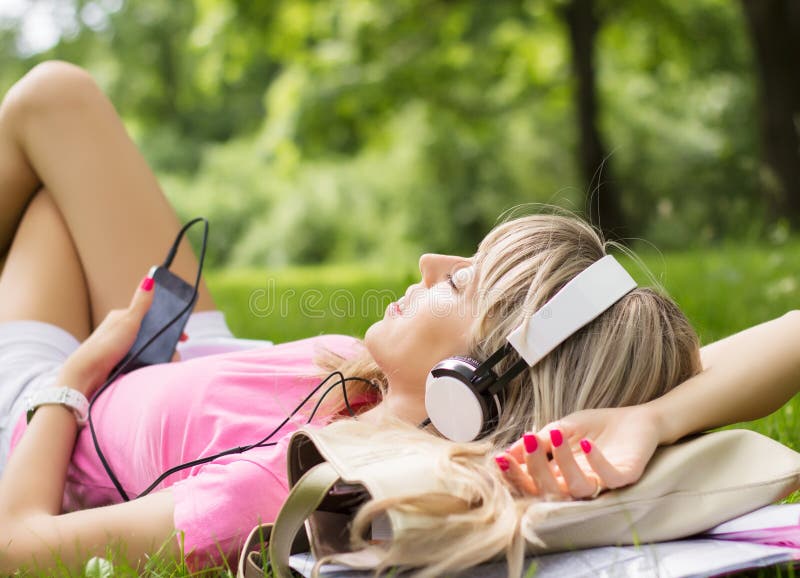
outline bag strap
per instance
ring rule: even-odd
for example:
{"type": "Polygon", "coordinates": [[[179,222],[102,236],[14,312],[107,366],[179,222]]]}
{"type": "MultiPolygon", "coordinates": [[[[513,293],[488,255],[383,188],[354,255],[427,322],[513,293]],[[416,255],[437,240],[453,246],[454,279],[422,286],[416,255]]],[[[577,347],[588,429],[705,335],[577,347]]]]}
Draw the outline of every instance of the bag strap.
{"type": "Polygon", "coordinates": [[[260,524],[255,526],[246,540],[245,545],[240,555],[236,578],[264,578],[262,552],[266,554],[272,529],[272,524],[260,524]]]}
{"type": "Polygon", "coordinates": [[[307,519],[317,508],[339,478],[338,474],[331,464],[327,462],[322,462],[305,473],[297,482],[291,490],[274,523],[269,544],[269,559],[274,578],[291,578],[292,574],[289,564],[292,546],[298,533],[303,527],[307,519]]]}

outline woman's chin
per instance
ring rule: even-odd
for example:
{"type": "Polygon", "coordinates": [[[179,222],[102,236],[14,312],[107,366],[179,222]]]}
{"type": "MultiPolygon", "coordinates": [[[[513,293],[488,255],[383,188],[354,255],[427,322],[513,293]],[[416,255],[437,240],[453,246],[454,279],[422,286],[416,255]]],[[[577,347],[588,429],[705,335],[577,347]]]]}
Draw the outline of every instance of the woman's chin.
{"type": "Polygon", "coordinates": [[[371,325],[366,332],[364,336],[364,345],[375,362],[385,370],[384,365],[393,358],[393,342],[390,329],[386,325],[385,320],[379,320],[371,325]]]}
{"type": "Polygon", "coordinates": [[[384,320],[379,320],[372,324],[367,330],[364,336],[364,344],[370,353],[374,358],[374,347],[379,339],[380,331],[380,327],[384,320]]]}

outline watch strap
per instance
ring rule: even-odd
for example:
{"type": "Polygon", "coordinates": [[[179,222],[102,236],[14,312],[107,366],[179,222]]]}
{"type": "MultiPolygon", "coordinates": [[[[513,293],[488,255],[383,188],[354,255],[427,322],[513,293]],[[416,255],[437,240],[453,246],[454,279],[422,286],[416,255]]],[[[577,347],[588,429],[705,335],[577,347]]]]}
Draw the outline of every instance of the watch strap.
{"type": "Polygon", "coordinates": [[[43,405],[61,405],[72,410],[79,426],[85,425],[87,420],[89,404],[88,399],[80,392],[74,389],[67,387],[54,387],[40,390],[34,393],[28,398],[27,420],[29,424],[37,408],[43,405]]]}

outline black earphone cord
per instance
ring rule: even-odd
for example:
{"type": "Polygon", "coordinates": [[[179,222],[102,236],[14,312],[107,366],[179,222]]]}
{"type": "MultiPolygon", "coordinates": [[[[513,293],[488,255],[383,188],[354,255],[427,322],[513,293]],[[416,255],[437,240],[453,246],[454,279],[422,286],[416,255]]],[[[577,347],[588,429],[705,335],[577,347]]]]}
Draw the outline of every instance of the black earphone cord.
{"type": "MultiPolygon", "coordinates": [[[[94,447],[107,474],[121,497],[125,501],[130,501],[130,497],[126,493],[101,450],[92,418],[92,410],[95,403],[100,396],[114,381],[127,366],[136,359],[146,348],[179,319],[195,302],[203,267],[206,249],[209,225],[205,218],[198,217],[185,224],[178,234],[162,266],[168,269],[174,258],[183,235],[193,224],[202,221],[205,225],[198,267],[192,298],[181,311],[137,350],[130,357],[125,363],[116,368],[95,393],[89,405],[88,416],[88,423],[94,447]]],[[[332,378],[336,376],[338,380],[327,388],[317,401],[306,423],[310,423],[325,398],[337,385],[341,385],[345,405],[351,417],[356,417],[347,397],[346,383],[352,381],[363,382],[375,386],[372,381],[358,377],[344,377],[340,371],[334,371],[319,383],[278,426],[260,441],[248,445],[235,447],[176,466],[165,471],[137,497],[141,497],[150,493],[165,479],[176,472],[212,461],[226,455],[241,453],[257,447],[275,446],[278,442],[269,442],[313,397],[332,378]]]]}

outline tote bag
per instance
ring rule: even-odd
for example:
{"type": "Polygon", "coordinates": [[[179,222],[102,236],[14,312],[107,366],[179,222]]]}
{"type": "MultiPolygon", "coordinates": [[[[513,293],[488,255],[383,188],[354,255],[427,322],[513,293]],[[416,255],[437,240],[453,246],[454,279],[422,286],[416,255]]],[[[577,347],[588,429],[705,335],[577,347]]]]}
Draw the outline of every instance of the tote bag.
{"type": "MultiPolygon", "coordinates": [[[[639,482],[625,488],[607,492],[593,500],[549,502],[535,501],[524,513],[521,529],[529,553],[546,553],[599,546],[654,542],[676,539],[700,533],[720,523],[776,501],[800,487],[800,454],[762,435],[748,430],[727,430],[698,436],[657,450],[639,482]]],[[[263,576],[264,556],[268,556],[273,576],[283,578],[292,576],[288,564],[291,553],[311,551],[318,563],[333,563],[361,570],[376,568],[381,557],[380,545],[354,551],[350,546],[349,525],[360,505],[371,499],[381,499],[425,492],[451,492],[458,481],[443,479],[435,475],[438,461],[446,458],[447,444],[440,444],[440,450],[419,452],[412,444],[404,446],[388,438],[384,444],[364,443],[352,436],[337,435],[349,425],[344,420],[320,429],[304,428],[293,435],[287,458],[291,492],[274,523],[257,527],[252,531],[240,556],[238,574],[240,578],[263,576]]],[[[383,532],[394,538],[409,528],[432,523],[423,516],[390,511],[383,532]]]]}

